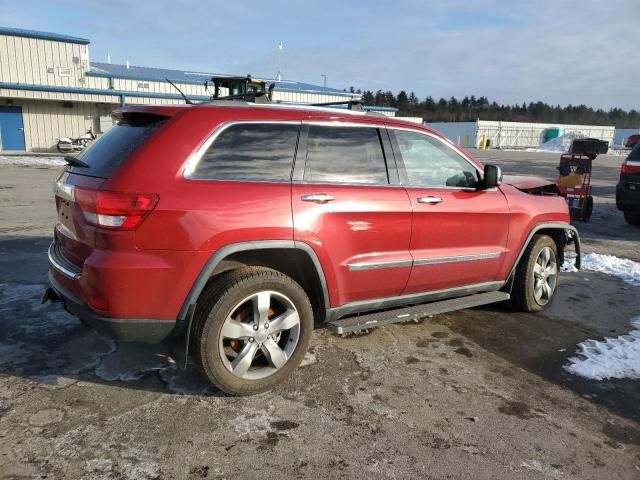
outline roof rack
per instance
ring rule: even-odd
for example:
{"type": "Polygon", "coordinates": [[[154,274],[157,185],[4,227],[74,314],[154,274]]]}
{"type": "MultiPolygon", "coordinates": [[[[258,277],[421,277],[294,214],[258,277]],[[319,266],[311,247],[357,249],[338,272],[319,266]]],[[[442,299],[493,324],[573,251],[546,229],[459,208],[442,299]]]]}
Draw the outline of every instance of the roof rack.
{"type": "Polygon", "coordinates": [[[338,101],[334,102],[316,103],[310,104],[310,106],[315,106],[319,107],[328,106],[333,106],[346,105],[349,110],[364,112],[364,103],[360,100],[349,100],[347,101],[338,101]]]}
{"type": "MultiPolygon", "coordinates": [[[[211,80],[214,82],[214,94],[210,100],[237,100],[252,101],[255,103],[270,103],[275,85],[272,82],[267,90],[266,86],[266,82],[262,80],[254,79],[249,74],[245,77],[231,77],[213,76],[211,80]],[[226,88],[230,94],[226,96],[220,96],[221,88],[226,88]]],[[[207,80],[205,86],[209,85],[207,80]]]]}

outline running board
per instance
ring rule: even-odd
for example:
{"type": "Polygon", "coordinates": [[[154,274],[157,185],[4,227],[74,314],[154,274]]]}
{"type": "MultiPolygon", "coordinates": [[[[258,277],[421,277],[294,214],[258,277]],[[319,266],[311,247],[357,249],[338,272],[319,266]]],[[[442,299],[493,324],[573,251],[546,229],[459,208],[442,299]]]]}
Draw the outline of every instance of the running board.
{"type": "Polygon", "coordinates": [[[330,321],[326,325],[328,329],[337,334],[344,334],[401,322],[416,321],[424,317],[440,314],[507,300],[511,297],[508,292],[495,291],[486,293],[475,294],[456,298],[385,311],[330,321]]]}

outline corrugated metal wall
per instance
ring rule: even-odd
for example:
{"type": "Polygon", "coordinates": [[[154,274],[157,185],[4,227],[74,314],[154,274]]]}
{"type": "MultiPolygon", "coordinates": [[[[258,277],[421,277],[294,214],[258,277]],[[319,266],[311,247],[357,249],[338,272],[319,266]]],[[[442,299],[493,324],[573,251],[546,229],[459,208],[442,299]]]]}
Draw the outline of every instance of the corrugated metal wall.
{"type": "Polygon", "coordinates": [[[423,118],[421,117],[409,116],[395,116],[394,113],[396,112],[390,112],[393,114],[389,116],[399,120],[405,121],[417,124],[423,124],[423,118]]]}
{"type": "Polygon", "coordinates": [[[614,135],[615,127],[609,126],[576,125],[566,124],[537,123],[515,122],[488,121],[478,120],[477,127],[476,145],[480,145],[484,136],[490,140],[490,147],[503,148],[536,148],[545,142],[545,132],[550,128],[560,128],[565,133],[571,132],[580,133],[590,138],[595,138],[606,141],[612,146],[614,135]]]}
{"type": "Polygon", "coordinates": [[[89,64],[88,49],[87,45],[5,35],[0,35],[0,81],[4,82],[73,87],[85,87],[85,75],[89,64]],[[53,69],[53,73],[49,73],[47,69],[53,69]],[[68,69],[68,76],[65,69],[68,69]]]}
{"type": "Polygon", "coordinates": [[[274,90],[273,95],[273,101],[278,101],[296,103],[304,104],[315,103],[323,103],[345,101],[349,99],[349,97],[339,95],[321,94],[302,92],[294,92],[278,90],[274,90]]]}
{"type": "Polygon", "coordinates": [[[427,126],[439,132],[453,142],[465,148],[476,148],[476,130],[477,126],[476,122],[434,122],[427,124],[427,126]]]}
{"type": "Polygon", "coordinates": [[[57,142],[60,137],[77,137],[91,128],[97,132],[97,121],[100,116],[109,115],[114,106],[106,104],[99,104],[83,102],[73,103],[71,108],[65,108],[61,102],[30,100],[14,101],[14,105],[22,106],[25,138],[27,149],[36,152],[55,151],[57,142]]]}
{"type": "MultiPolygon", "coordinates": [[[[179,99],[153,98],[154,94],[179,94],[168,82],[129,79],[109,78],[88,74],[89,56],[88,45],[58,41],[6,35],[0,35],[0,82],[47,87],[64,87],[72,89],[93,89],[106,91],[98,94],[90,94],[71,92],[55,92],[44,90],[25,90],[14,88],[0,88],[0,101],[22,107],[26,149],[30,151],[53,151],[59,137],[77,137],[91,127],[97,130],[100,116],[107,115],[121,103],[120,95],[108,94],[109,90],[149,95],[144,97],[140,96],[125,95],[124,101],[128,104],[174,104],[185,103],[179,99]]],[[[350,97],[341,95],[275,90],[273,101],[297,103],[317,103],[343,101],[350,97]]],[[[175,83],[186,95],[209,96],[213,91],[212,85],[207,93],[203,84],[175,83]]],[[[221,95],[227,94],[227,89],[222,89],[221,95]]]]}

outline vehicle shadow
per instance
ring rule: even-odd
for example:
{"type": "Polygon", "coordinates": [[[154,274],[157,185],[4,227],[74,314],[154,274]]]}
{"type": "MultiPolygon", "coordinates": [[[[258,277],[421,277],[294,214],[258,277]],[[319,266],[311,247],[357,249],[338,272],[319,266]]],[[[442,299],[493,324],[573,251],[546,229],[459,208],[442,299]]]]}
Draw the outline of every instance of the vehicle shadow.
{"type": "Polygon", "coordinates": [[[211,386],[204,376],[191,365],[184,371],[178,365],[170,348],[164,345],[118,344],[111,339],[97,335],[64,310],[60,303],[42,304],[40,300],[47,281],[48,262],[46,252],[51,241],[50,237],[0,237],[0,374],[21,377],[50,388],[59,388],[80,381],[125,387],[172,394],[221,396],[225,394],[211,386]]]}

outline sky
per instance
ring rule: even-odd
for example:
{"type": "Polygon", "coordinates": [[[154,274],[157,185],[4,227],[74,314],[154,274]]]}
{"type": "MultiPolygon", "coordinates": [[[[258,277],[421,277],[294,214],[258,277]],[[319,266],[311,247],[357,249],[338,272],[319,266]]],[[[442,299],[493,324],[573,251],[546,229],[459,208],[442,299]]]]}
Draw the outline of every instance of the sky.
{"type": "Polygon", "coordinates": [[[324,73],[328,87],[414,91],[419,98],[474,95],[509,104],[542,100],[553,105],[584,104],[597,108],[640,109],[640,5],[637,0],[485,0],[467,1],[451,0],[283,1],[243,2],[208,0],[193,1],[109,0],[96,3],[76,0],[32,1],[0,0],[0,26],[40,30],[89,38],[91,60],[105,62],[109,52],[113,63],[187,70],[272,77],[278,72],[278,42],[284,42],[281,54],[283,78],[322,85],[324,73]]]}

